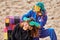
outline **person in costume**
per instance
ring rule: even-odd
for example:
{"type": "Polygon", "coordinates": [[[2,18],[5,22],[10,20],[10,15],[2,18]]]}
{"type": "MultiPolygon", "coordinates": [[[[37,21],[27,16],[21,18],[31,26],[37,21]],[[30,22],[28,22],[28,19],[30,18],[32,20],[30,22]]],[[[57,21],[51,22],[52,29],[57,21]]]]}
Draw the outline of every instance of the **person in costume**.
{"type": "MultiPolygon", "coordinates": [[[[57,40],[57,37],[55,32],[53,28],[51,28],[45,29],[44,27],[47,21],[47,17],[46,10],[44,7],[44,3],[42,2],[37,2],[36,5],[34,5],[32,9],[27,12],[27,14],[24,14],[22,17],[23,22],[24,21],[28,21],[32,19],[34,19],[35,22],[39,23],[40,27],[39,32],[39,37],[36,37],[32,39],[34,40],[39,40],[39,38],[44,38],[50,36],[50,39],[53,40],[57,40]]],[[[33,23],[32,22],[32,24],[33,24],[33,23]]]]}

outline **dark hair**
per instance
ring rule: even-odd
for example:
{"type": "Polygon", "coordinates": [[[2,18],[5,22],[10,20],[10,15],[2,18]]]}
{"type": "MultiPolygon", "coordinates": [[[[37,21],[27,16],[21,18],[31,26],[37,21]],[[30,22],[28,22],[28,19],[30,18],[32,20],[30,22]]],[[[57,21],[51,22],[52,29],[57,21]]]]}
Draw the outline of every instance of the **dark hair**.
{"type": "MultiPolygon", "coordinates": [[[[39,31],[38,33],[39,28],[35,27],[35,26],[30,26],[30,29],[32,27],[32,29],[33,30],[27,29],[31,31],[29,33],[31,37],[39,37],[39,31]]],[[[27,21],[22,21],[25,22],[29,22],[27,21]]],[[[21,27],[21,26],[20,25],[20,27],[21,27]]]]}
{"type": "Polygon", "coordinates": [[[33,28],[30,33],[31,33],[31,36],[34,37],[39,37],[39,31],[38,30],[40,29],[34,26],[33,27],[33,28]]]}

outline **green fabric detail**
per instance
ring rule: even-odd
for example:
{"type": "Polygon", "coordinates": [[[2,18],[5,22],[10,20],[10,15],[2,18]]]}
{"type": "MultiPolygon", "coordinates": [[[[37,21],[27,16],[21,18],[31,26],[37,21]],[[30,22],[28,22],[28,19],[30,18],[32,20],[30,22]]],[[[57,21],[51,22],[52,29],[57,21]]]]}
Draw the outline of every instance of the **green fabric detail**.
{"type": "Polygon", "coordinates": [[[30,20],[30,18],[24,17],[24,19],[22,20],[26,21],[30,20]]]}
{"type": "Polygon", "coordinates": [[[34,21],[30,21],[29,24],[29,25],[34,26],[35,21],[34,23],[34,21]]]}
{"type": "Polygon", "coordinates": [[[40,27],[40,24],[36,22],[34,23],[36,27],[40,27]]]}
{"type": "MultiPolygon", "coordinates": [[[[40,24],[34,21],[30,21],[29,24],[31,26],[39,27],[40,25],[40,24]]],[[[30,20],[30,18],[24,17],[24,19],[22,20],[26,21],[30,20]]]]}
{"type": "Polygon", "coordinates": [[[32,21],[31,22],[30,20],[29,25],[37,27],[40,27],[40,24],[36,22],[32,21]]]}
{"type": "Polygon", "coordinates": [[[35,4],[41,8],[41,10],[45,10],[44,5],[44,3],[42,2],[38,2],[35,4]]]}

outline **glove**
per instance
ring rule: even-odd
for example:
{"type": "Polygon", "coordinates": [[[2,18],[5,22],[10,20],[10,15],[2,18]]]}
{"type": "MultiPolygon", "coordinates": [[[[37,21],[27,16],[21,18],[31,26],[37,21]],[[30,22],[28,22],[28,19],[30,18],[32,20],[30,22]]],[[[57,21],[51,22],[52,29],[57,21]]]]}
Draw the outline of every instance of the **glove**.
{"type": "Polygon", "coordinates": [[[29,21],[30,19],[31,18],[24,17],[23,21],[29,21]]]}
{"type": "Polygon", "coordinates": [[[34,26],[38,28],[40,28],[40,24],[36,22],[32,21],[30,21],[29,24],[30,26],[34,26]]]}

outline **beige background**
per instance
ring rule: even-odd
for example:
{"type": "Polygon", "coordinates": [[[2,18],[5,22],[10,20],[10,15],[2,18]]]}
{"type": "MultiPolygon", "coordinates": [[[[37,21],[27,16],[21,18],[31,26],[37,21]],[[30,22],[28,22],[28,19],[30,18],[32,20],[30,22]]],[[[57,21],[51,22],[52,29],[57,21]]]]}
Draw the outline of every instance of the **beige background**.
{"type": "MultiPolygon", "coordinates": [[[[34,4],[40,0],[0,0],[0,40],[3,40],[4,36],[3,38],[3,28],[5,27],[4,22],[5,17],[8,16],[21,16],[25,13],[32,8],[33,5],[36,5],[34,4]]],[[[44,2],[45,7],[47,11],[48,19],[47,23],[45,27],[46,28],[50,28],[50,27],[55,29],[55,31],[57,35],[58,40],[60,40],[60,0],[42,0],[42,2],[44,2]]],[[[50,40],[50,38],[48,37],[44,38],[43,39],[41,38],[40,40],[50,40]]]]}

